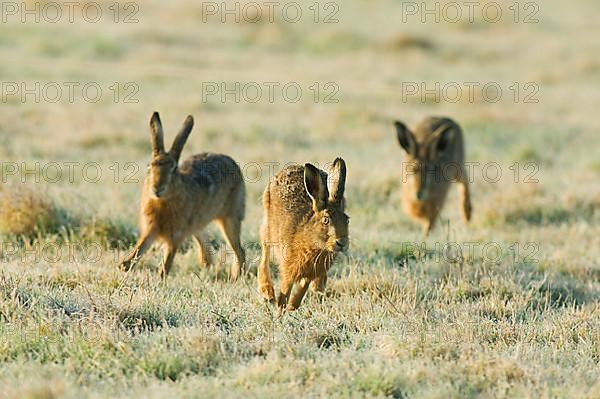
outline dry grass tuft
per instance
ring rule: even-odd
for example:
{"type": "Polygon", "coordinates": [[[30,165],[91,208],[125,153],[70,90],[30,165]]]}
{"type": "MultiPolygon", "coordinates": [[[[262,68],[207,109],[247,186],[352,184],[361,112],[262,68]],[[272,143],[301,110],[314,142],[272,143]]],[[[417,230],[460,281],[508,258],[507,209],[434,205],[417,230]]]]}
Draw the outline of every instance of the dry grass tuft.
{"type": "Polygon", "coordinates": [[[431,51],[435,50],[435,45],[430,39],[423,37],[411,34],[405,33],[401,33],[386,41],[383,45],[383,49],[390,51],[397,52],[415,49],[420,50],[427,51],[431,51]]]}
{"type": "Polygon", "coordinates": [[[124,250],[129,248],[136,242],[137,236],[137,232],[133,225],[128,224],[120,220],[93,218],[86,221],[79,227],[78,236],[83,240],[87,242],[93,242],[107,248],[124,250]]]}
{"type": "Polygon", "coordinates": [[[55,201],[46,194],[31,187],[23,186],[21,187],[6,187],[0,191],[0,233],[11,240],[22,241],[31,241],[58,235],[66,239],[98,244],[105,248],[125,250],[135,243],[137,233],[134,226],[120,220],[92,217],[83,217],[77,216],[55,203],[55,201]]]}
{"type": "Polygon", "coordinates": [[[15,237],[30,240],[43,235],[57,234],[65,229],[66,226],[70,223],[71,219],[66,210],[63,209],[56,205],[48,195],[37,190],[26,186],[18,187],[6,187],[0,190],[0,202],[2,205],[0,208],[0,233],[7,236],[15,237]]]}

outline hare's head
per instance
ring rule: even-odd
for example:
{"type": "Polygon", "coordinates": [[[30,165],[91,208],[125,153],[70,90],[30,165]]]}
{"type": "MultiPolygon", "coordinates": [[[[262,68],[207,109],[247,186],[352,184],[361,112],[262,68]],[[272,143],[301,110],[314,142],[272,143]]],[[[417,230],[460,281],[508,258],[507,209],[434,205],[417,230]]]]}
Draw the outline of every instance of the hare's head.
{"type": "Polygon", "coordinates": [[[194,122],[192,116],[187,117],[182,128],[174,140],[170,150],[167,153],[164,148],[164,135],[161,120],[157,111],[152,116],[150,123],[152,148],[152,158],[148,166],[148,179],[151,195],[157,198],[162,198],[170,194],[171,183],[174,177],[177,173],[179,159],[185,143],[192,129],[194,122]]]}
{"type": "Polygon", "coordinates": [[[455,132],[451,125],[447,124],[443,124],[434,131],[429,134],[421,135],[422,139],[418,141],[414,133],[409,130],[402,122],[396,121],[395,124],[398,142],[407,154],[403,168],[403,183],[407,183],[406,186],[411,188],[413,199],[419,201],[426,201],[431,197],[443,176],[441,169],[443,167],[442,162],[448,158],[455,132]]]}
{"type": "Polygon", "coordinates": [[[326,182],[320,170],[311,164],[305,164],[304,173],[305,188],[312,201],[313,213],[307,223],[307,227],[311,232],[312,246],[333,252],[347,251],[349,244],[349,218],[345,213],[345,202],[344,195],[346,175],[346,165],[343,159],[337,157],[331,168],[326,182]]]}

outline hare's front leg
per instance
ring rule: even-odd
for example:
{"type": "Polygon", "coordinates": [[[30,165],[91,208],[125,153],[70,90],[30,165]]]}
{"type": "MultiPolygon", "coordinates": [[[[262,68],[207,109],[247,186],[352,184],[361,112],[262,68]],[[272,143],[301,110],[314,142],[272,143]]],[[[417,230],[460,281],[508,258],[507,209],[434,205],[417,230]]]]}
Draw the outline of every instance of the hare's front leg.
{"type": "Polygon", "coordinates": [[[213,262],[210,244],[207,243],[208,240],[206,236],[203,232],[199,232],[194,235],[194,240],[196,244],[198,252],[198,259],[200,264],[206,266],[212,266],[213,262]]]}
{"type": "Polygon", "coordinates": [[[148,232],[142,234],[138,240],[132,252],[119,266],[123,271],[129,271],[139,260],[152,245],[156,239],[156,234],[153,232],[148,232]]]}
{"type": "Polygon", "coordinates": [[[461,197],[463,209],[463,215],[466,222],[470,221],[472,212],[472,207],[469,186],[468,177],[466,171],[467,170],[463,170],[459,177],[459,183],[461,186],[461,197]]]}
{"type": "Polygon", "coordinates": [[[287,310],[292,311],[298,309],[308,289],[310,284],[310,280],[304,278],[299,282],[298,286],[287,307],[287,310]]]}
{"type": "Polygon", "coordinates": [[[281,283],[280,292],[278,298],[278,306],[281,311],[285,310],[294,284],[294,281],[284,271],[285,269],[283,264],[280,270],[282,271],[281,276],[281,283]]]}
{"type": "Polygon", "coordinates": [[[159,275],[161,279],[165,280],[171,268],[175,254],[176,254],[177,246],[172,243],[165,243],[164,249],[163,260],[159,275]]]}
{"type": "Polygon", "coordinates": [[[327,282],[327,275],[328,274],[324,273],[312,280],[314,291],[322,296],[324,294],[327,282]]]}
{"type": "Polygon", "coordinates": [[[433,217],[433,218],[425,220],[423,223],[423,234],[424,238],[427,238],[435,225],[435,217],[433,217]]]}

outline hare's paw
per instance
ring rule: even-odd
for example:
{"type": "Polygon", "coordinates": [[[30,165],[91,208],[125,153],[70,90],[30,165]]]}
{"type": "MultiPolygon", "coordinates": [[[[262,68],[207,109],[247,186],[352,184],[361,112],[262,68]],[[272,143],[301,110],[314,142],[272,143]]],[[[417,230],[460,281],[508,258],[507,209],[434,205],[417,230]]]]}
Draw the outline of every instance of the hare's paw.
{"type": "Polygon", "coordinates": [[[167,280],[168,274],[168,270],[163,266],[162,265],[159,269],[159,273],[158,273],[160,281],[164,282],[167,280]]]}
{"type": "Polygon", "coordinates": [[[463,205],[463,215],[466,222],[468,222],[471,220],[472,212],[472,206],[470,201],[466,201],[463,205]]]}
{"type": "Polygon", "coordinates": [[[133,259],[127,259],[125,260],[119,264],[119,269],[126,272],[132,269],[135,263],[133,259]]]}
{"type": "Polygon", "coordinates": [[[230,280],[233,281],[237,281],[241,274],[241,272],[242,268],[240,264],[236,262],[231,266],[230,273],[230,280]]]}
{"type": "Polygon", "coordinates": [[[288,304],[288,296],[283,293],[278,294],[277,303],[280,312],[285,312],[287,308],[288,304]]]}
{"type": "Polygon", "coordinates": [[[275,294],[273,286],[270,284],[263,284],[261,285],[260,285],[259,289],[265,301],[273,303],[275,299],[275,294]]]}

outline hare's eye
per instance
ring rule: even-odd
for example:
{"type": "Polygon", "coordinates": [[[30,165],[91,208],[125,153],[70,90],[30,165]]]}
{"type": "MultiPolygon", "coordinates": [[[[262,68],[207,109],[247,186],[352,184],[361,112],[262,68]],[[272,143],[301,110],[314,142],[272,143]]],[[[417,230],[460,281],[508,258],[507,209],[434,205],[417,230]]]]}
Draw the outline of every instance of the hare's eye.
{"type": "Polygon", "coordinates": [[[331,224],[330,223],[330,218],[328,216],[324,216],[322,219],[322,224],[327,225],[331,224]]]}

